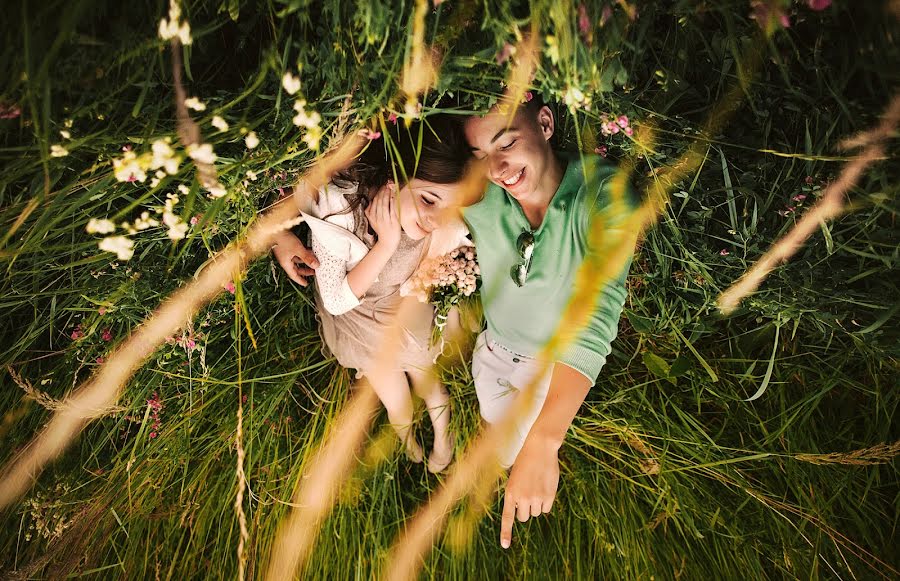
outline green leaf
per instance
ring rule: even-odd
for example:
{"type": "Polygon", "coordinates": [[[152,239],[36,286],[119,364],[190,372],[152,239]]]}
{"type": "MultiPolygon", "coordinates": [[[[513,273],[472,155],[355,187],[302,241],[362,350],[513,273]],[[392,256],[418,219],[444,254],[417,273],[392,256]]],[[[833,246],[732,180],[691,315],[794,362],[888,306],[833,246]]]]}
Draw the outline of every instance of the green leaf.
{"type": "Polygon", "coordinates": [[[643,361],[648,370],[656,376],[668,379],[670,378],[670,367],[668,363],[658,355],[648,351],[643,354],[643,361]]]}
{"type": "Polygon", "coordinates": [[[692,368],[692,358],[685,355],[679,355],[672,364],[669,373],[669,377],[678,377],[683,375],[692,368]]]}
{"type": "Polygon", "coordinates": [[[653,326],[653,320],[649,318],[641,316],[630,310],[626,310],[625,313],[628,320],[634,330],[640,333],[651,333],[653,326]]]}

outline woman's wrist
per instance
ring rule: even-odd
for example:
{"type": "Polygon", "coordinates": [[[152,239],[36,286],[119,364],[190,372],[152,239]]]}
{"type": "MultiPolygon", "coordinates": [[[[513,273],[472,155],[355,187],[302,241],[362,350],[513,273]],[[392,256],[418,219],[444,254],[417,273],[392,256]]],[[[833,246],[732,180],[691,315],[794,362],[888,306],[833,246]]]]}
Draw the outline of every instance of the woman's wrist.
{"type": "Polygon", "coordinates": [[[383,238],[379,236],[373,249],[373,250],[377,248],[381,252],[389,252],[392,254],[398,248],[400,239],[398,236],[395,240],[391,239],[383,238]]]}

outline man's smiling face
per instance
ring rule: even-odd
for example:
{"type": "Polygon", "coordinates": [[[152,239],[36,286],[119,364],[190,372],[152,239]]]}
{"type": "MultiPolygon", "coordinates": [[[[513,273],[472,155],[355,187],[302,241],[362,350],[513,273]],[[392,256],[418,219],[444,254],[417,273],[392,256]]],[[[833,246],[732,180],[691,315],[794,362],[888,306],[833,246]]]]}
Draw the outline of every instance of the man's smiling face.
{"type": "Polygon", "coordinates": [[[523,106],[519,108],[511,121],[508,115],[501,113],[495,108],[483,117],[472,117],[465,122],[465,135],[476,159],[487,160],[488,178],[520,202],[528,202],[536,199],[535,192],[541,191],[550,166],[555,161],[549,142],[555,129],[553,116],[549,108],[544,106],[537,110],[523,106]]]}

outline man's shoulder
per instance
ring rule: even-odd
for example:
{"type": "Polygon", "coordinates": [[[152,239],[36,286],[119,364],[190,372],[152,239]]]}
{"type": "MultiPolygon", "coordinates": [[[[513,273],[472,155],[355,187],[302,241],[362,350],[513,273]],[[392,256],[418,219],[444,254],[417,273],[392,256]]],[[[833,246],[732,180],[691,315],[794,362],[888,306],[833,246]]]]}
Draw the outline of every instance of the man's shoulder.
{"type": "Polygon", "coordinates": [[[592,154],[582,154],[578,162],[580,170],[578,176],[581,181],[578,196],[583,202],[591,206],[607,206],[616,196],[621,196],[633,207],[636,199],[630,177],[627,172],[601,156],[592,154]]]}
{"type": "Polygon", "coordinates": [[[475,203],[463,208],[463,214],[465,218],[487,215],[492,213],[505,202],[505,193],[497,184],[489,183],[481,199],[475,203]]]}

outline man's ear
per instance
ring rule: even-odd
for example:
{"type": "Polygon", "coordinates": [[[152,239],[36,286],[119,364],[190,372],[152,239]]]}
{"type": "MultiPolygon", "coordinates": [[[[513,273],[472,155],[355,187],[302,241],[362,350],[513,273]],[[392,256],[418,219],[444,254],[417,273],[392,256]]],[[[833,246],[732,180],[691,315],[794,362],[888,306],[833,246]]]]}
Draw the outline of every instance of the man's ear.
{"type": "Polygon", "coordinates": [[[537,114],[537,120],[543,135],[546,141],[550,140],[554,134],[555,130],[555,119],[552,112],[548,106],[543,105],[537,114]]]}

